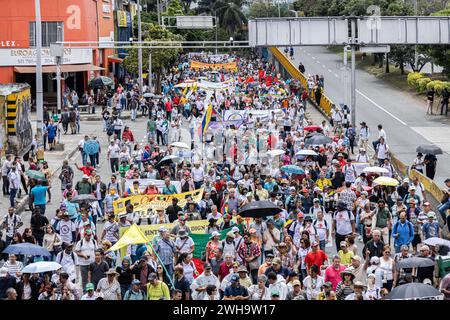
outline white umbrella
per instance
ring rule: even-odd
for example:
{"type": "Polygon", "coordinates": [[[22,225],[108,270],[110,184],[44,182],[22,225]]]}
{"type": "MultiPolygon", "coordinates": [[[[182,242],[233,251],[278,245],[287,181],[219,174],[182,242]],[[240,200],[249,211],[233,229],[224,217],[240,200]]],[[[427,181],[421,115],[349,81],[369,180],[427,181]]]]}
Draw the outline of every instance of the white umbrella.
{"type": "Polygon", "coordinates": [[[438,246],[445,246],[450,247],[450,241],[448,240],[436,237],[432,237],[427,239],[423,242],[427,245],[432,246],[440,245],[438,246]]]}
{"type": "Polygon", "coordinates": [[[297,155],[302,156],[315,156],[318,154],[314,151],[309,149],[304,149],[299,151],[295,154],[297,155]]]}
{"type": "Polygon", "coordinates": [[[377,174],[389,173],[389,171],[387,169],[379,167],[367,167],[363,169],[363,172],[368,173],[379,173],[377,174]]]}
{"type": "Polygon", "coordinates": [[[275,157],[273,156],[278,156],[284,154],[285,154],[285,150],[277,149],[273,149],[275,150],[271,150],[267,152],[267,155],[271,156],[275,157]]]}
{"type": "Polygon", "coordinates": [[[42,262],[38,262],[30,264],[25,267],[20,271],[23,273],[39,273],[51,271],[55,271],[63,267],[58,263],[54,262],[40,261],[42,262]]]}
{"type": "Polygon", "coordinates": [[[171,143],[170,146],[179,148],[184,149],[190,149],[190,148],[186,143],[180,142],[173,142],[175,143],[171,143]]]}

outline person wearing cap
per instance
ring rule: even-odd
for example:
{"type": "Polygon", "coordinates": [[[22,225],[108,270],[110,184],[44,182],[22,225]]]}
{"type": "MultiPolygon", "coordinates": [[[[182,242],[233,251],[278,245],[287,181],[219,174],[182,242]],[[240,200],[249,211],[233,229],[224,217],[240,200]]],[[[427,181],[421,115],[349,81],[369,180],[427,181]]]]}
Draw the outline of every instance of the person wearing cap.
{"type": "Polygon", "coordinates": [[[118,274],[114,268],[110,268],[106,273],[106,277],[102,278],[99,282],[97,286],[97,290],[98,292],[103,294],[103,299],[106,300],[121,300],[121,294],[120,285],[116,278],[118,274]]]}
{"type": "Polygon", "coordinates": [[[355,281],[360,281],[364,283],[366,283],[366,277],[367,279],[366,271],[362,262],[362,258],[357,255],[355,255],[351,257],[351,263],[348,269],[352,271],[352,272],[355,276],[355,281]]]}
{"type": "Polygon", "coordinates": [[[224,296],[223,300],[249,300],[249,294],[247,288],[242,285],[241,284],[239,275],[235,274],[233,274],[230,280],[231,284],[226,288],[224,292],[224,296]]]}
{"type": "Polygon", "coordinates": [[[9,288],[15,288],[17,283],[17,281],[15,275],[11,275],[9,272],[8,268],[4,266],[3,265],[0,269],[0,299],[4,299],[8,297],[6,293],[9,288]]]}
{"type": "Polygon", "coordinates": [[[265,274],[267,277],[269,273],[273,272],[277,275],[279,275],[283,277],[286,280],[289,274],[289,270],[286,268],[282,266],[282,262],[280,258],[279,257],[275,257],[272,261],[272,265],[266,269],[265,274]]]}
{"type": "Polygon", "coordinates": [[[176,237],[177,237],[175,241],[176,251],[176,255],[178,256],[184,253],[190,254],[193,253],[195,246],[194,242],[185,229],[180,229],[177,234],[176,237]]]}
{"type": "Polygon", "coordinates": [[[382,268],[380,268],[380,258],[376,256],[374,256],[369,260],[367,257],[366,260],[365,265],[367,274],[374,274],[376,277],[375,281],[375,285],[380,288],[384,287],[383,286],[384,272],[382,268]]]}
{"type": "MultiPolygon", "coordinates": [[[[437,220],[437,217],[435,213],[431,211],[430,210],[427,214],[428,221],[425,222],[422,227],[422,240],[425,240],[433,237],[437,237],[442,238],[442,232],[440,228],[439,223],[437,220]]],[[[430,202],[426,202],[424,205],[424,210],[429,210],[430,206],[430,202]]]]}
{"type": "Polygon", "coordinates": [[[151,219],[151,224],[166,224],[170,223],[169,219],[165,211],[164,207],[160,206],[157,206],[155,210],[156,212],[151,219]]]}
{"type": "MultiPolygon", "coordinates": [[[[303,289],[302,291],[302,283],[298,280],[294,280],[292,283],[292,290],[289,291],[286,297],[286,300],[309,300],[311,299],[307,299],[306,293],[303,289]]],[[[272,296],[273,298],[273,294],[274,292],[272,292],[272,296]]],[[[276,292],[278,293],[279,292],[275,291],[276,292]]]]}
{"type": "Polygon", "coordinates": [[[346,266],[349,266],[351,263],[351,259],[354,255],[354,252],[349,250],[347,241],[341,241],[340,244],[340,250],[338,251],[338,255],[339,255],[341,259],[341,263],[346,266]]]}
{"type": "Polygon", "coordinates": [[[414,200],[415,205],[416,209],[420,207],[422,202],[421,202],[420,198],[416,193],[416,187],[412,185],[411,185],[408,190],[408,193],[404,196],[403,201],[407,207],[408,208],[410,207],[411,201],[412,200],[414,200]]]}
{"type": "Polygon", "coordinates": [[[314,219],[316,219],[318,211],[319,212],[326,212],[326,209],[321,205],[320,200],[319,198],[314,198],[313,201],[313,206],[309,209],[308,214],[314,219]]]}
{"type": "Polygon", "coordinates": [[[223,216],[223,220],[220,224],[219,226],[219,230],[223,230],[231,228],[235,225],[235,223],[232,219],[232,217],[230,214],[226,213],[223,216]]]}
{"type": "Polygon", "coordinates": [[[272,293],[275,291],[277,292],[280,299],[281,300],[286,300],[287,295],[289,290],[288,289],[285,278],[283,276],[272,271],[273,272],[270,272],[266,275],[268,279],[269,286],[268,287],[268,292],[272,293]]]}
{"type": "Polygon", "coordinates": [[[147,300],[146,293],[144,290],[141,290],[141,284],[140,280],[136,279],[134,279],[131,283],[131,288],[125,292],[125,294],[123,300],[138,300],[142,301],[143,300],[147,300]]]}
{"type": "Polygon", "coordinates": [[[166,283],[158,279],[158,277],[156,273],[151,273],[148,277],[148,282],[146,286],[147,288],[147,300],[159,300],[163,299],[166,300],[170,300],[170,291],[166,283]]]}
{"type": "MultiPolygon", "coordinates": [[[[220,286],[220,282],[218,278],[212,273],[212,267],[210,263],[205,263],[204,267],[204,271],[201,275],[194,279],[194,280],[190,287],[192,291],[192,300],[205,300],[208,295],[206,291],[208,285],[213,285],[217,288],[221,287],[220,286]]],[[[220,295],[217,291],[217,297],[220,295]]]]}
{"type": "MultiPolygon", "coordinates": [[[[435,279],[434,275],[435,265],[434,263],[433,265],[426,267],[418,267],[417,269],[417,273],[416,277],[418,282],[422,282],[426,279],[428,279],[433,283],[435,279]]],[[[422,244],[419,249],[420,254],[416,257],[423,259],[428,259],[434,262],[436,258],[431,255],[430,247],[427,245],[422,244]]]]}
{"type": "Polygon", "coordinates": [[[176,237],[179,231],[181,230],[185,230],[187,234],[191,233],[191,229],[190,228],[186,223],[188,219],[183,213],[184,212],[180,211],[178,213],[178,218],[175,223],[174,227],[170,230],[170,233],[172,237],[176,237]]]}
{"type": "Polygon", "coordinates": [[[364,293],[365,285],[360,281],[355,281],[353,286],[354,290],[354,292],[348,295],[345,299],[346,300],[372,300],[364,293]]]}
{"type": "Polygon", "coordinates": [[[336,300],[336,296],[335,291],[332,290],[332,283],[330,282],[325,282],[322,286],[322,290],[317,297],[317,300],[336,300]]]}
{"type": "Polygon", "coordinates": [[[61,239],[61,241],[67,243],[71,243],[75,241],[76,240],[77,228],[75,223],[71,220],[70,219],[70,213],[67,211],[63,210],[62,217],[62,219],[57,222],[56,223],[56,231],[59,235],[61,239]]]}
{"type": "Polygon", "coordinates": [[[97,300],[97,299],[102,296],[97,292],[95,291],[94,284],[92,283],[87,283],[85,287],[85,292],[86,292],[81,298],[81,300],[86,301],[97,300]]]}

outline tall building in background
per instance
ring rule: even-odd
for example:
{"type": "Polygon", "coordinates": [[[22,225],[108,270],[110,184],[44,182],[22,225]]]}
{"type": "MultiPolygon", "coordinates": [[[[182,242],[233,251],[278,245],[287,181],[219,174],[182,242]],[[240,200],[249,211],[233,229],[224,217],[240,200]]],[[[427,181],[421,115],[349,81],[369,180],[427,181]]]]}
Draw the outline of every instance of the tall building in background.
{"type": "MultiPolygon", "coordinates": [[[[41,0],[42,30],[42,43],[44,104],[51,106],[56,103],[56,80],[53,80],[56,71],[55,60],[50,53],[50,44],[57,41],[114,41],[114,14],[115,7],[114,0],[41,0]]],[[[34,0],[22,0],[18,1],[0,0],[0,83],[8,83],[17,82],[30,84],[33,98],[34,92],[36,56],[35,43],[35,13],[34,0]]],[[[91,79],[98,75],[112,76],[113,64],[117,63],[113,50],[106,45],[95,48],[90,48],[86,45],[79,45],[87,48],[65,48],[61,70],[65,77],[61,87],[77,91],[80,96],[88,88],[88,84],[91,79]]]]}

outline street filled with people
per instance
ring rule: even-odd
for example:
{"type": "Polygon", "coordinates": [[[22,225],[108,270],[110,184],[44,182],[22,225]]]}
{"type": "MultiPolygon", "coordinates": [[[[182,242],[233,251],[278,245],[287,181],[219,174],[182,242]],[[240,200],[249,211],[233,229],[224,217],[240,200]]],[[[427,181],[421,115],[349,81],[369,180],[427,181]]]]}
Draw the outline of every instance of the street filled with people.
{"type": "MultiPolygon", "coordinates": [[[[364,121],[357,127],[352,126],[348,106],[333,106],[330,121],[315,122],[307,115],[319,102],[324,86],[323,75],[308,75],[305,89],[297,79],[284,79],[272,63],[254,52],[248,55],[195,53],[180,54],[176,65],[163,76],[160,92],[150,92],[150,85],[145,85],[142,94],[135,78],[131,77],[108,92],[107,87],[94,89],[81,99],[101,116],[96,135],[87,135],[78,143],[79,159],[73,163],[64,159],[59,175],[54,176],[48,162],[37,158],[38,141],[26,156],[8,155],[2,162],[3,202],[9,202],[9,210],[1,214],[0,269],[0,299],[17,300],[375,300],[421,298],[450,300],[449,213],[450,178],[444,181],[447,194],[437,207],[419,180],[401,176],[392,162],[388,127],[369,128],[364,121]],[[28,208],[32,213],[31,219],[23,219],[17,209],[18,196],[28,194],[28,208]],[[138,129],[138,121],[145,121],[145,133],[138,129]],[[49,209],[49,203],[58,203],[55,211],[49,209]],[[405,292],[402,286],[411,286],[416,289],[405,292]]],[[[64,97],[65,107],[61,115],[48,116],[43,146],[51,153],[60,137],[80,132],[79,99],[67,92],[64,97]]],[[[434,176],[437,159],[431,151],[417,154],[411,169],[434,176]]]]}

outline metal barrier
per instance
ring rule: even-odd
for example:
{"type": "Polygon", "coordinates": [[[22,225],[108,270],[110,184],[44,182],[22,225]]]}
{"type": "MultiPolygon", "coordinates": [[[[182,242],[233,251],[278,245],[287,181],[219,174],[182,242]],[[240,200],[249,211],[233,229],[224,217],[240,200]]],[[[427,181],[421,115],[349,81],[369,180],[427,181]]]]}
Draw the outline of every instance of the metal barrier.
{"type": "Polygon", "coordinates": [[[410,179],[418,178],[419,182],[422,183],[427,192],[429,192],[438,203],[440,203],[444,195],[444,193],[442,189],[432,180],[427,177],[416,170],[414,169],[413,169],[409,171],[409,175],[410,179]]]}
{"type": "MultiPolygon", "coordinates": [[[[270,47],[270,50],[273,55],[286,70],[292,77],[300,81],[303,88],[307,88],[307,79],[305,75],[299,71],[295,65],[276,47],[270,47]]],[[[326,95],[322,93],[319,106],[315,102],[315,94],[312,90],[310,98],[314,103],[326,116],[331,117],[331,110],[333,103],[326,95]]]]}

